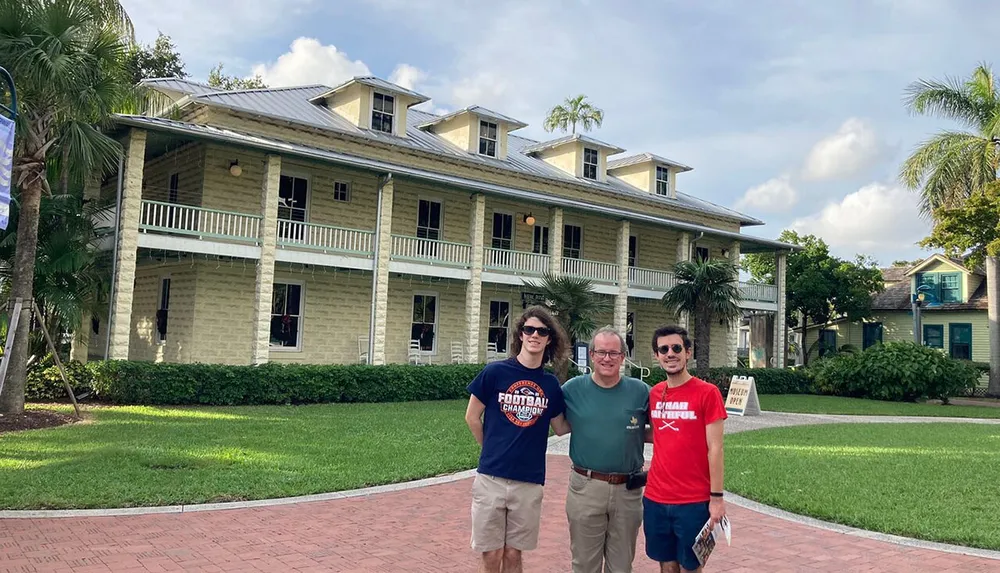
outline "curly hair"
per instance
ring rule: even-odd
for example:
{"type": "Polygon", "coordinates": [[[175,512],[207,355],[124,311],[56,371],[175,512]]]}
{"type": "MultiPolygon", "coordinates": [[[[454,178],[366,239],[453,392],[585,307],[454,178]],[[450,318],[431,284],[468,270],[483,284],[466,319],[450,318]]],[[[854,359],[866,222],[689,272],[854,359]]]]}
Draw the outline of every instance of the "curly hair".
{"type": "Polygon", "coordinates": [[[532,306],[525,310],[515,323],[511,333],[511,345],[512,351],[511,356],[517,356],[522,348],[521,330],[528,318],[535,318],[540,321],[550,330],[549,343],[546,347],[543,356],[543,364],[556,361],[569,356],[569,341],[565,331],[546,308],[541,306],[532,306]]]}

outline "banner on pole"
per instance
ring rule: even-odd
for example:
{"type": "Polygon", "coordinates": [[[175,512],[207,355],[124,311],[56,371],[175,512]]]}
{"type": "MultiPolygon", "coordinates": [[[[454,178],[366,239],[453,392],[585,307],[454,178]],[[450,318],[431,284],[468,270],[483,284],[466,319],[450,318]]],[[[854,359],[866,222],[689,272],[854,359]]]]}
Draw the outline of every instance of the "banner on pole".
{"type": "Polygon", "coordinates": [[[14,133],[15,124],[13,120],[0,115],[0,229],[6,229],[9,221],[9,213],[11,198],[11,189],[13,173],[14,133]]]}

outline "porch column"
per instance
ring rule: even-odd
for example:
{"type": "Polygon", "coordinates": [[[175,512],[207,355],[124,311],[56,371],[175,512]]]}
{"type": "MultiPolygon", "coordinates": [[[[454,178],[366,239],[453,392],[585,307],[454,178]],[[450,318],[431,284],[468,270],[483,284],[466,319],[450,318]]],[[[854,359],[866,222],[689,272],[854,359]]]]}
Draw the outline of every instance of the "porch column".
{"type": "Polygon", "coordinates": [[[786,284],[787,262],[787,253],[777,252],[776,257],[775,283],[777,291],[777,307],[774,322],[773,367],[784,368],[786,361],[787,338],[786,325],[786,284]]]}
{"type": "Polygon", "coordinates": [[[143,173],[147,132],[139,129],[131,129],[124,147],[124,169],[121,202],[119,206],[120,217],[113,283],[112,311],[111,316],[109,358],[125,360],[129,358],[129,350],[137,249],[141,211],[143,173]]]}
{"type": "MultiPolygon", "coordinates": [[[[740,318],[729,324],[727,332],[726,365],[733,367],[737,366],[738,362],[739,329],[740,323],[740,318]]],[[[740,263],[740,243],[737,241],[733,241],[729,248],[729,258],[731,263],[738,268],[740,263]]],[[[736,282],[737,289],[739,286],[739,276],[737,273],[736,282]]]]}
{"type": "Polygon", "coordinates": [[[562,208],[554,207],[550,209],[549,226],[549,239],[550,273],[555,276],[561,275],[562,270],[563,229],[564,225],[563,212],[562,208]]]}
{"type": "MultiPolygon", "coordinates": [[[[91,332],[91,325],[92,317],[89,309],[85,308],[81,313],[81,318],[79,327],[75,329],[71,343],[70,360],[85,363],[88,359],[88,354],[91,332]]],[[[96,173],[86,179],[84,183],[83,196],[84,200],[91,203],[99,201],[101,178],[99,173],[96,173]]]]}
{"type": "Polygon", "coordinates": [[[262,219],[259,229],[260,257],[257,263],[253,318],[253,333],[251,355],[251,364],[263,364],[269,361],[270,328],[276,247],[277,217],[281,168],[281,157],[277,155],[266,155],[260,199],[261,203],[260,211],[262,219]]]}
{"type": "Polygon", "coordinates": [[[466,288],[466,341],[465,345],[466,359],[467,363],[478,363],[480,354],[480,337],[482,306],[482,275],[484,263],[485,202],[485,195],[480,192],[471,196],[470,229],[471,263],[471,277],[466,288]]]}
{"type": "MultiPolygon", "coordinates": [[[[681,233],[677,245],[677,254],[676,258],[677,262],[687,261],[690,260],[690,240],[691,238],[689,233],[681,233]]],[[[678,325],[686,329],[690,330],[688,311],[683,311],[678,314],[677,321],[678,325]]]]}
{"type": "Polygon", "coordinates": [[[613,326],[623,337],[626,333],[627,319],[629,276],[628,251],[630,232],[630,223],[627,219],[620,222],[617,240],[618,286],[618,291],[615,297],[614,305],[613,326]]]}
{"type": "Polygon", "coordinates": [[[370,344],[371,352],[371,364],[381,365],[386,363],[386,346],[387,313],[389,282],[389,269],[391,254],[391,242],[394,190],[394,181],[391,174],[383,179],[379,188],[377,232],[375,238],[376,255],[373,272],[372,313],[372,323],[370,344]]]}

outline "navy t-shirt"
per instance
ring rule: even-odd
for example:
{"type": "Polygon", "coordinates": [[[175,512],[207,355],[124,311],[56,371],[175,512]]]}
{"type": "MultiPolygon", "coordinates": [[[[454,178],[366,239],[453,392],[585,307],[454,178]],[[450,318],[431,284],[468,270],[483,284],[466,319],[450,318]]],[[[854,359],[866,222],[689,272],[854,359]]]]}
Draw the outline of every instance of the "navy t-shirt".
{"type": "Polygon", "coordinates": [[[491,476],[544,485],[545,473],[545,458],[550,420],[564,413],[565,405],[562,390],[557,378],[542,368],[528,369],[513,357],[504,361],[488,364],[470,384],[467,389],[484,404],[484,436],[478,471],[491,476]]]}

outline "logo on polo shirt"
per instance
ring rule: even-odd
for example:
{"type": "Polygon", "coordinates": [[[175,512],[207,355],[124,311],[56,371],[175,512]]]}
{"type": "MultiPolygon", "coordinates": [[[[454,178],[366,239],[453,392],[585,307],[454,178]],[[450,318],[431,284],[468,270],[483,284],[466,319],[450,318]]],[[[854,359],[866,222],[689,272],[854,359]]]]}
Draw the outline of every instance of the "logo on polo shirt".
{"type": "Polygon", "coordinates": [[[501,410],[510,422],[520,427],[529,427],[535,424],[544,413],[548,405],[549,400],[545,396],[544,392],[538,384],[529,380],[524,380],[514,383],[506,392],[498,393],[498,400],[501,410]]]}

